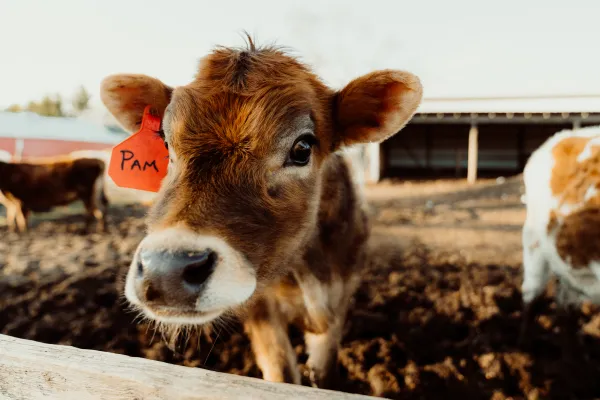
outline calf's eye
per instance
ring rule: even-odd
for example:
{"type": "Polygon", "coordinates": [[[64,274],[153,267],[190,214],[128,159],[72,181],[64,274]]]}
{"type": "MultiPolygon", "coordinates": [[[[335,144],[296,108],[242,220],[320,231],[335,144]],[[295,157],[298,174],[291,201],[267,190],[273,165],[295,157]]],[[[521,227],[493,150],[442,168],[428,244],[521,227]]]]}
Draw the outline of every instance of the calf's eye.
{"type": "Polygon", "coordinates": [[[288,159],[288,164],[291,165],[302,166],[307,165],[310,160],[312,149],[314,142],[313,137],[305,137],[300,138],[295,142],[290,151],[288,159]]]}

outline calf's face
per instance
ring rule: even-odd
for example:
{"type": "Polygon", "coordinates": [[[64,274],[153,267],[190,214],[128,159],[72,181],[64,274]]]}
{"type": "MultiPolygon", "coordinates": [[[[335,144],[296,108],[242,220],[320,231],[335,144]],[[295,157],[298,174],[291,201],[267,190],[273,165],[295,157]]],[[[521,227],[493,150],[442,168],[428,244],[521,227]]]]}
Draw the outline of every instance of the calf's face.
{"type": "Polygon", "coordinates": [[[322,167],[329,155],[344,145],[383,140],[401,129],[414,113],[421,99],[421,84],[414,75],[400,71],[378,71],[354,80],[341,91],[335,92],[324,85],[304,66],[278,49],[260,49],[252,45],[247,49],[218,49],[202,60],[197,77],[190,84],[174,89],[153,78],[142,75],[113,75],[103,80],[101,93],[104,104],[124,126],[132,131],[139,128],[144,108],[149,105],[162,119],[161,134],[170,153],[169,170],[147,219],[148,232],[136,250],[126,281],[126,298],[149,317],[166,323],[199,324],[210,321],[225,313],[234,311],[288,270],[291,257],[297,256],[317,225],[322,167]]]}

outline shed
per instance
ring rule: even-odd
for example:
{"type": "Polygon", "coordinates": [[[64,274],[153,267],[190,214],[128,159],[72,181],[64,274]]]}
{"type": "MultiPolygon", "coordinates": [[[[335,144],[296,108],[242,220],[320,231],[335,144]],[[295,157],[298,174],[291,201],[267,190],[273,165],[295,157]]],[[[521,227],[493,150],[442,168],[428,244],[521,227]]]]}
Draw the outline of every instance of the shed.
{"type": "Polygon", "coordinates": [[[0,112],[0,154],[10,154],[12,159],[16,161],[30,158],[59,156],[80,150],[104,150],[109,149],[124,139],[128,135],[124,131],[88,121],[80,118],[48,117],[42,116],[29,112],[0,112]]]}
{"type": "Polygon", "coordinates": [[[430,98],[424,100],[411,121],[401,132],[381,144],[368,146],[368,181],[377,181],[382,178],[401,177],[435,178],[448,177],[466,178],[474,183],[478,176],[494,177],[502,175],[513,175],[521,173],[530,155],[549,137],[560,130],[600,124],[600,95],[563,95],[558,96],[501,97],[489,98],[430,98]]]}

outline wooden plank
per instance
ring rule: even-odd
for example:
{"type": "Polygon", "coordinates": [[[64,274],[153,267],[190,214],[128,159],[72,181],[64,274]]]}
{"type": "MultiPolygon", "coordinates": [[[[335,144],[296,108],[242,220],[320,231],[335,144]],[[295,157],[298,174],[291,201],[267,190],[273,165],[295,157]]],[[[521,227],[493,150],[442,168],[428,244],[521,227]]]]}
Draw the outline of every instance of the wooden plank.
{"type": "Polygon", "coordinates": [[[318,389],[297,385],[273,383],[258,379],[163,363],[156,361],[97,351],[77,349],[73,347],[47,344],[0,335],[0,398],[13,400],[58,399],[71,399],[75,400],[92,399],[264,399],[313,399],[342,400],[375,399],[371,397],[318,389]]]}

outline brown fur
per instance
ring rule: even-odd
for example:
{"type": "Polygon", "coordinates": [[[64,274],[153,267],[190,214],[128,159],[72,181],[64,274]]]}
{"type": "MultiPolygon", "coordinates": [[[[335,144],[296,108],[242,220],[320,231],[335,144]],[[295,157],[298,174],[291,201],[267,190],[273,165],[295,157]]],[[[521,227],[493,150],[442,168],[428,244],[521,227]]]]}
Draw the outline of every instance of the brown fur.
{"type": "Polygon", "coordinates": [[[575,137],[563,139],[553,149],[554,168],[552,172],[551,187],[552,193],[560,198],[563,204],[577,204],[583,202],[585,194],[588,188],[593,185],[599,186],[600,180],[600,149],[594,149],[591,157],[581,163],[577,161],[577,157],[581,154],[591,138],[575,137]]]}
{"type": "Polygon", "coordinates": [[[557,233],[556,242],[556,246],[559,254],[564,260],[568,260],[573,268],[587,268],[591,261],[600,261],[600,208],[595,205],[590,207],[585,207],[571,214],[564,219],[557,233]]]}
{"type": "Polygon", "coordinates": [[[102,85],[102,99],[118,120],[131,131],[137,129],[144,106],[151,105],[164,117],[165,139],[175,159],[149,214],[148,223],[150,233],[174,226],[184,226],[200,234],[219,237],[245,256],[255,269],[258,283],[255,293],[246,303],[231,312],[243,317],[258,363],[266,380],[300,383],[295,357],[287,336],[287,324],[296,323],[306,331],[311,376],[315,384],[328,387],[336,368],[337,351],[348,306],[365,259],[369,225],[344,158],[334,153],[341,145],[382,140],[400,130],[414,113],[420,101],[422,90],[418,78],[402,71],[379,71],[353,81],[339,93],[328,88],[307,67],[277,48],[256,48],[251,40],[247,49],[219,48],[202,60],[195,80],[186,86],[173,89],[154,79],[137,75],[120,75],[106,78],[102,85]],[[297,133],[303,117],[309,117],[317,142],[313,147],[311,166],[283,166],[293,135],[297,133]]]}
{"type": "Polygon", "coordinates": [[[600,253],[594,250],[599,246],[600,220],[597,215],[600,209],[600,195],[588,199],[584,198],[589,188],[600,189],[600,147],[593,146],[590,157],[580,162],[576,159],[582,153],[592,138],[582,137],[569,137],[556,144],[553,150],[554,167],[552,172],[551,187],[552,193],[560,199],[560,204],[580,205],[573,213],[565,215],[553,210],[547,227],[548,233],[557,229],[556,245],[558,252],[562,259],[569,262],[574,269],[587,268],[590,261],[600,260],[600,253]]]}
{"type": "Polygon", "coordinates": [[[95,159],[81,159],[43,163],[39,161],[35,163],[8,163],[0,162],[0,189],[4,196],[3,202],[9,215],[8,222],[10,229],[15,229],[13,218],[16,218],[18,228],[22,231],[27,230],[27,217],[30,212],[46,212],[57,206],[66,205],[77,200],[82,200],[89,214],[88,226],[92,219],[101,217],[105,229],[106,208],[107,200],[98,181],[102,179],[105,166],[103,161],[95,159]]]}

